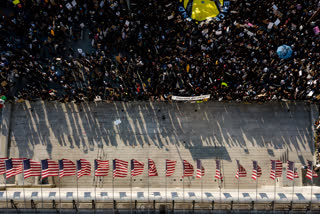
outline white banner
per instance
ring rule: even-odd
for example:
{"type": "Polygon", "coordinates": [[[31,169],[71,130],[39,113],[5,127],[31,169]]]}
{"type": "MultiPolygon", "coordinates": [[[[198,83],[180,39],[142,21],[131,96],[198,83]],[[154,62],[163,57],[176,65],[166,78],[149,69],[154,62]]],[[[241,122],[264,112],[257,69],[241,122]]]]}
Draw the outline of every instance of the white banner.
{"type": "Polygon", "coordinates": [[[210,95],[203,95],[199,96],[188,97],[178,96],[172,96],[172,100],[181,101],[196,101],[206,99],[210,99],[210,95]]]}

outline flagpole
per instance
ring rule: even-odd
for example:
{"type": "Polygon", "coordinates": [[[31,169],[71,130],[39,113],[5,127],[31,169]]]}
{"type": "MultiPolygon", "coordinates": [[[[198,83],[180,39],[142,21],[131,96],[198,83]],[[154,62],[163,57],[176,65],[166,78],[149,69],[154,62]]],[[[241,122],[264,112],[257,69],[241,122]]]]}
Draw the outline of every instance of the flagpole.
{"type": "Polygon", "coordinates": [[[59,209],[60,207],[59,213],[61,213],[61,192],[60,188],[61,190],[60,183],[60,168],[59,170],[59,174],[58,172],[59,180],[59,198],[60,204],[59,209]]]}
{"type": "Polygon", "coordinates": [[[113,214],[114,212],[114,176],[113,174],[112,183],[113,189],[112,187],[113,191],[113,214]]]}
{"type": "Polygon", "coordinates": [[[256,176],[256,201],[257,203],[258,193],[258,169],[259,165],[258,167],[258,161],[255,163],[257,163],[257,167],[256,176]]]}
{"type": "MultiPolygon", "coordinates": [[[[149,158],[148,161],[148,204],[149,202],[149,178],[150,180],[149,176],[150,178],[149,173],[149,158]]],[[[148,210],[149,210],[149,209],[148,208],[148,210]]]]}
{"type": "Polygon", "coordinates": [[[185,192],[184,187],[184,177],[186,176],[183,176],[183,202],[185,202],[185,198],[184,193],[185,192]]]}
{"type": "MultiPolygon", "coordinates": [[[[218,180],[219,185],[220,199],[220,204],[221,206],[222,198],[222,193],[221,189],[222,187],[222,183],[221,178],[218,180]]],[[[221,172],[220,175],[221,176],[221,172]]]]}
{"type": "Polygon", "coordinates": [[[256,201],[257,203],[258,193],[258,177],[257,175],[256,182],[256,201]]]}
{"type": "Polygon", "coordinates": [[[276,184],[277,178],[275,173],[274,186],[274,204],[276,201],[276,184]]]}
{"type": "Polygon", "coordinates": [[[311,183],[312,181],[311,186],[311,192],[310,205],[310,211],[312,211],[312,200],[313,186],[313,170],[312,172],[312,176],[311,183]]]}
{"type": "MultiPolygon", "coordinates": [[[[166,201],[166,205],[167,207],[167,172],[166,170],[165,181],[165,193],[166,201]]],[[[166,164],[167,164],[167,163],[166,162],[166,164]]],[[[167,209],[168,208],[166,208],[166,209],[167,209]]]]}
{"type": "Polygon", "coordinates": [[[23,182],[23,188],[24,202],[24,208],[26,208],[26,199],[25,194],[24,181],[24,169],[22,170],[23,182]]]}
{"type": "Polygon", "coordinates": [[[4,176],[5,182],[6,195],[6,199],[7,213],[8,211],[8,204],[7,191],[7,185],[6,187],[7,183],[7,180],[6,175],[4,176]]]}
{"type": "MultiPolygon", "coordinates": [[[[94,194],[95,194],[94,198],[95,206],[97,204],[96,193],[97,179],[99,178],[96,177],[95,170],[94,173],[94,194]]],[[[96,206],[95,207],[96,209],[96,206]]]]}
{"type": "Polygon", "coordinates": [[[293,174],[292,187],[292,202],[293,204],[294,192],[294,185],[295,181],[294,183],[295,179],[295,173],[296,175],[295,170],[294,161],[293,163],[293,174]]]}
{"type": "Polygon", "coordinates": [[[239,186],[240,175],[238,178],[238,205],[240,202],[240,198],[239,195],[240,197],[239,186]]]}
{"type": "Polygon", "coordinates": [[[42,185],[42,162],[40,162],[41,166],[40,177],[40,184],[41,196],[41,200],[42,204],[41,208],[43,208],[43,202],[44,204],[43,199],[42,185]]]}
{"type": "Polygon", "coordinates": [[[131,201],[130,205],[131,209],[131,214],[132,212],[132,204],[133,200],[132,202],[133,197],[132,188],[133,184],[132,183],[132,172],[131,174],[130,180],[131,188],[131,201]]]}
{"type": "Polygon", "coordinates": [[[76,175],[77,176],[76,180],[77,190],[77,205],[79,208],[79,199],[78,186],[78,169],[76,175]]]}
{"type": "MultiPolygon", "coordinates": [[[[201,175],[201,202],[203,202],[203,179],[201,175]]],[[[201,165],[201,174],[202,172],[202,163],[201,165]]]]}

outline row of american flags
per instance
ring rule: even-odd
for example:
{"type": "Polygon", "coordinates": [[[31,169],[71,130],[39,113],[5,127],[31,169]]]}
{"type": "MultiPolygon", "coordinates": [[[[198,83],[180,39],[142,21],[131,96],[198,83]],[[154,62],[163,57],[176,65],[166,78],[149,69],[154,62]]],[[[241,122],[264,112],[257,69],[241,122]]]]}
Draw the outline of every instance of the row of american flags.
{"type": "MultiPolygon", "coordinates": [[[[22,158],[0,158],[0,175],[5,173],[7,179],[13,176],[23,173],[24,180],[25,179],[32,176],[40,176],[42,179],[51,176],[59,176],[59,178],[66,176],[71,176],[76,175],[78,179],[83,176],[91,176],[91,163],[85,159],[77,160],[76,163],[67,159],[58,160],[58,162],[52,160],[46,159],[39,162],[30,159],[22,158]]],[[[126,161],[118,159],[113,159],[113,177],[127,177],[129,173],[128,170],[129,163],[126,161]]],[[[94,159],[94,176],[108,176],[109,170],[109,160],[102,160],[94,159]]],[[[270,178],[274,180],[278,177],[282,176],[283,163],[279,160],[271,160],[270,178]]],[[[131,173],[131,177],[141,175],[144,171],[144,163],[138,161],[132,158],[130,165],[131,173]]],[[[300,178],[294,166],[294,162],[290,161],[287,161],[287,178],[291,180],[295,178],[300,178]]],[[[186,160],[183,160],[183,173],[182,177],[189,177],[194,175],[194,166],[186,160]]],[[[175,173],[176,161],[166,159],[165,164],[165,170],[167,178],[175,173]]],[[[253,166],[251,179],[255,180],[262,175],[262,170],[257,161],[253,161],[253,166]]],[[[148,159],[148,176],[158,176],[158,172],[155,164],[152,159],[148,159]]],[[[246,170],[237,159],[236,179],[247,176],[246,170]]],[[[313,165],[312,161],[308,161],[306,177],[311,180],[314,177],[318,177],[317,173],[313,170],[313,165]]],[[[196,177],[200,179],[205,175],[205,170],[201,160],[197,160],[196,177]]],[[[223,179],[220,160],[216,160],[216,167],[215,178],[219,179],[223,179]]]]}

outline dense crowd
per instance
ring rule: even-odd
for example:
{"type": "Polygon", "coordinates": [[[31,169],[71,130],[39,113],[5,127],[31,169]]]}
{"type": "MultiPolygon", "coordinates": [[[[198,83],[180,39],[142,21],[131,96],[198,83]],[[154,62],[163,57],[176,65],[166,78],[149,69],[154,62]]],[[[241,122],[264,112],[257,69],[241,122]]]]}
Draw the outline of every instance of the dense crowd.
{"type": "Polygon", "coordinates": [[[179,0],[146,1],[140,0],[129,9],[125,0],[20,0],[18,5],[9,0],[1,0],[0,35],[0,93],[6,95],[9,100],[32,100],[40,98],[44,100],[58,100],[62,102],[74,101],[78,103],[87,100],[92,101],[96,99],[109,100],[168,100],[172,95],[185,96],[195,96],[209,93],[214,100],[260,101],[277,100],[320,100],[320,35],[314,29],[320,25],[320,14],[307,23],[320,6],[320,0],[263,1],[259,0],[232,1],[224,19],[220,21],[197,22],[183,19],[178,7],[179,0]],[[94,51],[88,52],[72,47],[74,41],[82,40],[87,32],[94,51]],[[277,47],[284,44],[288,45],[294,50],[290,59],[280,59],[276,54],[277,47]]]}

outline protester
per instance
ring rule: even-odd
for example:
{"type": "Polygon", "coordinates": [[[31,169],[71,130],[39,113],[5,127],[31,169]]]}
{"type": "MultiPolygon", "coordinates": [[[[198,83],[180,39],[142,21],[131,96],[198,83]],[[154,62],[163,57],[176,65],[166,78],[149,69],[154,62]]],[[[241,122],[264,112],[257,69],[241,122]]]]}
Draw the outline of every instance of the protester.
{"type": "Polygon", "coordinates": [[[0,38],[1,57],[0,62],[0,92],[10,100],[33,100],[37,99],[79,103],[99,99],[112,101],[145,100],[169,100],[172,95],[191,96],[210,94],[213,100],[259,101],[280,100],[320,100],[320,37],[319,33],[320,15],[307,24],[307,22],[320,6],[319,0],[297,1],[232,1],[228,12],[223,20],[198,23],[184,19],[178,9],[178,0],[147,1],[141,0],[129,10],[125,1],[109,0],[26,0],[14,1],[1,1],[0,38]],[[76,41],[81,41],[88,31],[93,53],[71,46],[76,41]],[[288,59],[279,58],[276,51],[280,45],[289,45],[293,51],[292,56],[288,59]]]}

